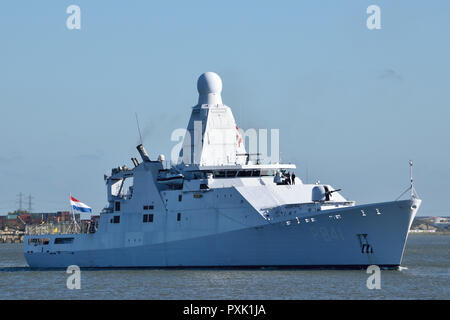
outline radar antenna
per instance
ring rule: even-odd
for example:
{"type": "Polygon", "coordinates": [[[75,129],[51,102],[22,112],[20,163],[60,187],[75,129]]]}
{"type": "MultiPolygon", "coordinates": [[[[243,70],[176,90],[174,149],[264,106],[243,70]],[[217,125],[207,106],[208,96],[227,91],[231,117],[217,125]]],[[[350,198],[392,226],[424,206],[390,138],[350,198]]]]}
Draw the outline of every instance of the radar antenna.
{"type": "Polygon", "coordinates": [[[137,127],[140,139],[140,143],[141,145],[143,144],[141,132],[139,124],[137,112],[135,112],[136,121],[137,123],[137,127]]]}

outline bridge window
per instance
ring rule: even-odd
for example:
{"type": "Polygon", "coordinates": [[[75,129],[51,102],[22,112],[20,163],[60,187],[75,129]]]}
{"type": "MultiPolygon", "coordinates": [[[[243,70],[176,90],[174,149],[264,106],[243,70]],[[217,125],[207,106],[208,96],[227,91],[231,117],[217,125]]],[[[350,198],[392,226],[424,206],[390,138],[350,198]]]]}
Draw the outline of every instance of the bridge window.
{"type": "Polygon", "coordinates": [[[113,223],[120,223],[120,216],[114,216],[113,219],[113,223]]]}
{"type": "Polygon", "coordinates": [[[218,171],[214,172],[214,178],[221,178],[225,177],[225,171],[218,171]]]}
{"type": "Polygon", "coordinates": [[[260,176],[260,170],[253,170],[252,172],[252,176],[260,176]]]}
{"type": "Polygon", "coordinates": [[[247,177],[251,176],[252,171],[245,170],[243,171],[239,171],[238,173],[238,177],[247,177]]]}
{"type": "Polygon", "coordinates": [[[262,170],[261,172],[261,176],[273,176],[275,175],[275,171],[270,169],[268,170],[262,170]]]}
{"type": "Polygon", "coordinates": [[[115,211],[120,211],[120,203],[121,202],[117,201],[115,203],[115,211]]]}
{"type": "Polygon", "coordinates": [[[237,172],[238,171],[232,170],[234,171],[229,170],[231,171],[226,171],[226,177],[235,177],[237,172]]]}

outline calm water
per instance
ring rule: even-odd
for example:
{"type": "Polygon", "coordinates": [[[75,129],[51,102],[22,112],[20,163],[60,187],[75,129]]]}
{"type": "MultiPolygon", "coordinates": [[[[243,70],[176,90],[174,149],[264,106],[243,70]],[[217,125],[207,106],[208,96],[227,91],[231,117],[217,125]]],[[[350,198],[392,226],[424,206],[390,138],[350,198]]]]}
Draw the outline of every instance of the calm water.
{"type": "Polygon", "coordinates": [[[366,283],[368,275],[365,271],[301,270],[126,270],[87,270],[81,272],[81,290],[70,290],[66,288],[67,275],[64,270],[54,271],[33,271],[28,268],[23,257],[21,244],[0,244],[0,299],[450,299],[450,236],[428,235],[411,235],[408,240],[402,271],[381,270],[381,290],[367,290],[366,283]]]}

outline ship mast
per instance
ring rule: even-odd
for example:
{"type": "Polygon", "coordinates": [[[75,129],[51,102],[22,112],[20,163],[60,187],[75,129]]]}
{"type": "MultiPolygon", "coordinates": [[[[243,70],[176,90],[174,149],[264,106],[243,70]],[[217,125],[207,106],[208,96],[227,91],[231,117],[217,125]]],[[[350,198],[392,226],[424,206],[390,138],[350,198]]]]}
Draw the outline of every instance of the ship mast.
{"type": "Polygon", "coordinates": [[[395,201],[399,200],[399,199],[409,191],[410,191],[410,195],[411,199],[417,199],[419,198],[416,191],[415,190],[414,186],[413,173],[412,168],[413,170],[413,161],[411,160],[409,160],[410,174],[410,187],[409,187],[398,197],[397,197],[395,201]]]}
{"type": "Polygon", "coordinates": [[[410,172],[410,194],[412,199],[414,197],[414,193],[413,178],[412,168],[413,166],[413,161],[411,160],[409,160],[410,172]]]}
{"type": "Polygon", "coordinates": [[[410,194],[411,198],[418,198],[418,196],[416,192],[414,187],[413,172],[412,170],[413,166],[413,161],[411,160],[409,161],[410,169],[410,194]]]}
{"type": "MultiPolygon", "coordinates": [[[[72,204],[71,206],[70,204],[72,216],[72,220],[73,232],[76,233],[79,226],[78,225],[73,208],[72,204]]],[[[69,198],[70,200],[72,199],[71,195],[71,191],[69,194],[69,198]]],[[[81,231],[81,228],[80,229],[81,231]]]]}

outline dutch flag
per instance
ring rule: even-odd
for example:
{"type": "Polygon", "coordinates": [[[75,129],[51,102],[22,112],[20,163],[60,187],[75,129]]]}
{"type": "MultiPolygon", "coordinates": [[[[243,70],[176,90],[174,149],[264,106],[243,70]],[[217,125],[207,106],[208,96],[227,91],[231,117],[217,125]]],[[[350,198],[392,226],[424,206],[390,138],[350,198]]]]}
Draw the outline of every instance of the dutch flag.
{"type": "Polygon", "coordinates": [[[71,205],[74,210],[82,212],[86,212],[91,213],[92,211],[92,209],[90,207],[83,203],[71,196],[70,197],[70,201],[71,205]]]}

